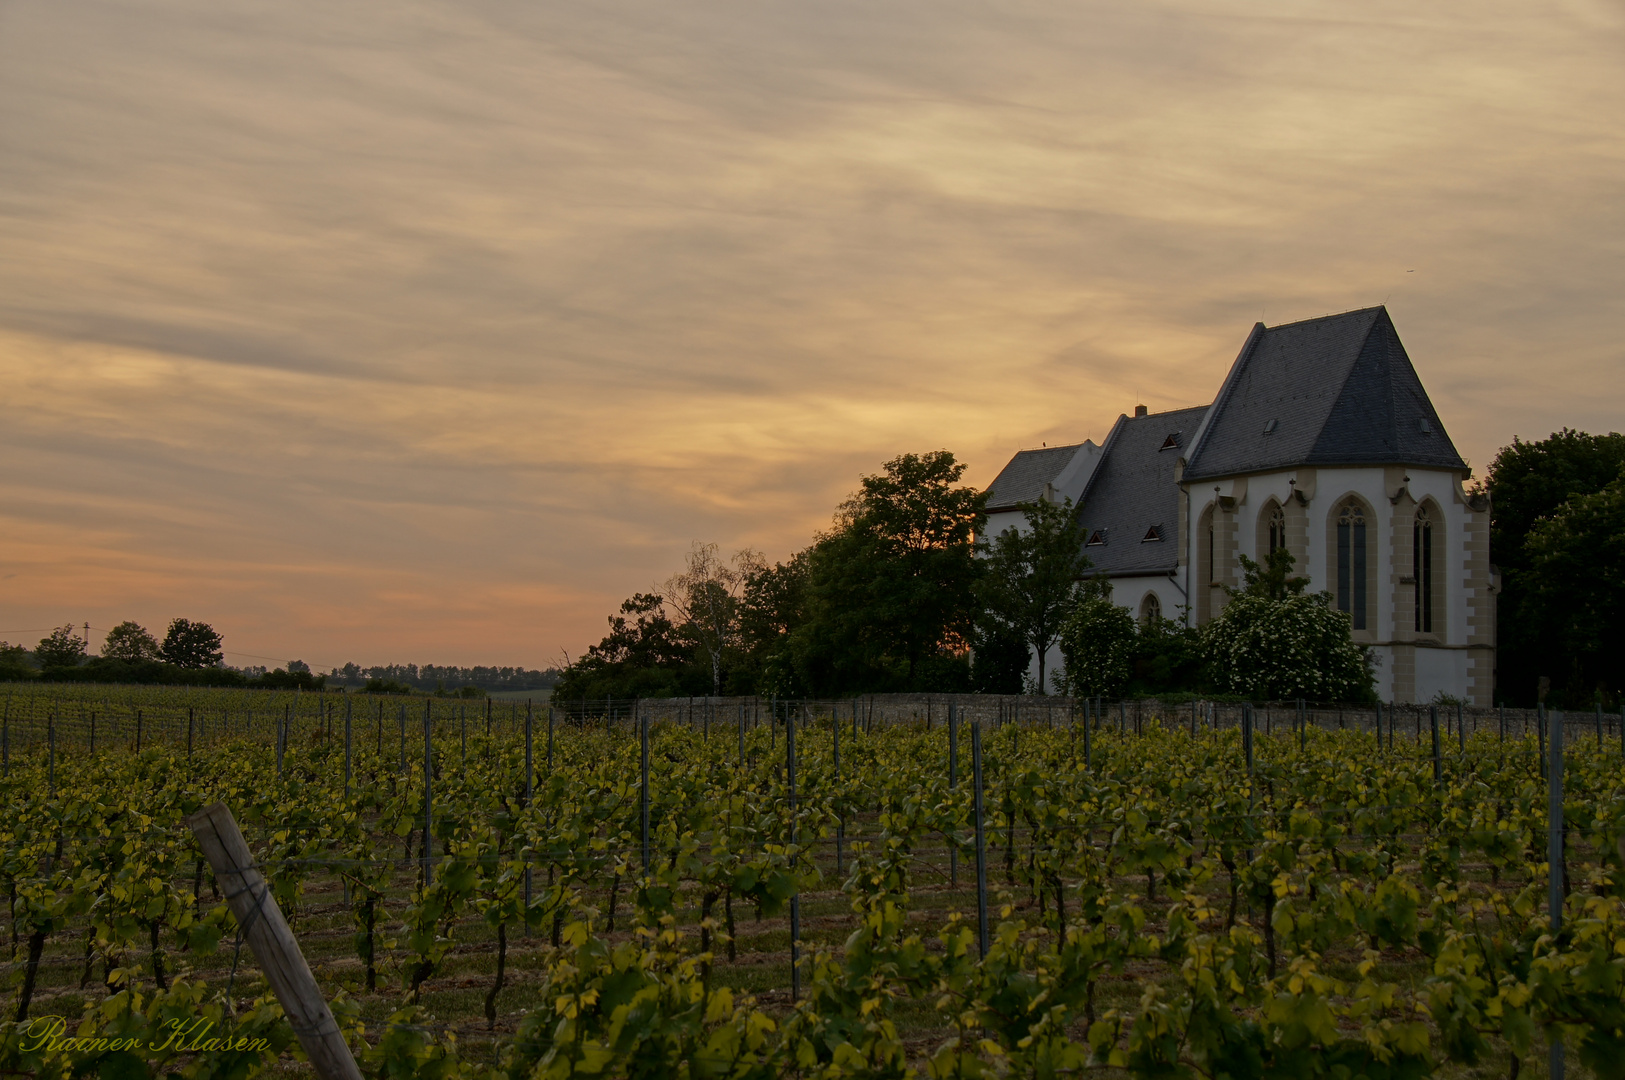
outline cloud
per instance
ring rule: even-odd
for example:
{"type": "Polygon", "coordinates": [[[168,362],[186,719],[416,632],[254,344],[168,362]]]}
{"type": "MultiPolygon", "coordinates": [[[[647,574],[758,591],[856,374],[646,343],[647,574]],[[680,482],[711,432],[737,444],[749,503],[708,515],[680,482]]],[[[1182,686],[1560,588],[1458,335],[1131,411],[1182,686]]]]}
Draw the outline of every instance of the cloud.
{"type": "Polygon", "coordinates": [[[1016,446],[1101,433],[1138,398],[1160,409],[1207,401],[1249,327],[1387,301],[1458,446],[1480,469],[1511,436],[1617,424],[1625,94],[1619,12],[1601,4],[1142,4],[593,4],[135,4],[11,4],[0,15],[0,384],[6,388],[0,507],[0,617],[14,625],[186,614],[216,621],[232,644],[263,654],[537,664],[595,639],[617,599],[667,575],[696,537],[783,555],[803,544],[861,475],[899,452],[949,446],[986,482],[1016,446]]]}

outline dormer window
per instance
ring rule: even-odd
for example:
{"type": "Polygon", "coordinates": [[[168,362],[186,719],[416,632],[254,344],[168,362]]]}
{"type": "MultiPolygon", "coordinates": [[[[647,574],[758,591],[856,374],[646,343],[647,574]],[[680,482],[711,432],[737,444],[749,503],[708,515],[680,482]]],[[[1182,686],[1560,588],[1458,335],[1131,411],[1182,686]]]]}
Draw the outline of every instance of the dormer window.
{"type": "Polygon", "coordinates": [[[1274,433],[1278,426],[1278,419],[1272,418],[1265,423],[1262,433],[1267,436],[1274,433]]]}
{"type": "Polygon", "coordinates": [[[1159,450],[1176,449],[1180,447],[1180,432],[1168,434],[1159,450]]]}
{"type": "Polygon", "coordinates": [[[1149,542],[1155,542],[1163,540],[1162,527],[1160,524],[1150,526],[1147,532],[1142,538],[1142,543],[1149,542]]]}
{"type": "Polygon", "coordinates": [[[1419,419],[1419,425],[1421,433],[1426,434],[1431,434],[1433,429],[1430,420],[1424,417],[1419,419]]]}
{"type": "Polygon", "coordinates": [[[1107,530],[1103,529],[1098,529],[1091,532],[1086,542],[1086,546],[1102,546],[1106,544],[1106,536],[1107,530]]]}

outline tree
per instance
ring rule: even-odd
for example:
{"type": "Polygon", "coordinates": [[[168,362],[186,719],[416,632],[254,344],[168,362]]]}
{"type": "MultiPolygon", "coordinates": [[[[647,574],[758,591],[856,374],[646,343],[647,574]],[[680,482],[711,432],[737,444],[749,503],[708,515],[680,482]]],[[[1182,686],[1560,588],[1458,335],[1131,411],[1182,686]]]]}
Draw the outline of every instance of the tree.
{"type": "Polygon", "coordinates": [[[713,694],[721,695],[723,657],[736,643],[738,636],[738,611],[740,595],[750,576],[764,566],[761,555],[748,549],[736,554],[731,564],[721,561],[716,544],[695,542],[686,558],[685,568],[661,586],[666,605],[676,617],[674,622],[690,638],[696,642],[709,663],[713,694]]]}
{"type": "Polygon", "coordinates": [[[669,696],[676,690],[679,673],[693,655],[693,644],[683,641],[665,610],[665,598],[657,593],[638,593],[621,604],[619,614],[609,617],[610,632],[597,645],[591,646],[583,656],[565,668],[554,688],[553,696],[559,700],[612,697],[669,696]]]}
{"type": "Polygon", "coordinates": [[[160,646],[156,639],[144,628],[134,621],[127,620],[120,623],[108,632],[100,655],[105,659],[134,663],[157,661],[160,659],[160,646]]]}
{"type": "Polygon", "coordinates": [[[991,694],[1022,694],[1029,666],[1030,647],[1023,635],[996,619],[987,616],[978,621],[972,641],[973,650],[971,659],[970,688],[974,693],[991,694]]]}
{"type": "Polygon", "coordinates": [[[1575,707],[1587,698],[1614,705],[1625,686],[1625,539],[1625,473],[1594,494],[1573,495],[1550,516],[1535,523],[1524,545],[1530,562],[1521,579],[1528,620],[1544,628],[1547,643],[1569,659],[1565,669],[1554,668],[1552,674],[1564,677],[1567,703],[1575,707]]]}
{"type": "MultiPolygon", "coordinates": [[[[1540,523],[1552,519],[1572,500],[1600,493],[1617,479],[1625,465],[1625,434],[1594,435],[1565,428],[1543,440],[1528,442],[1516,440],[1497,454],[1489,469],[1484,487],[1491,499],[1491,557],[1503,574],[1498,602],[1497,692],[1514,701],[1533,702],[1541,675],[1553,679],[1552,704],[1590,702],[1598,680],[1607,678],[1582,662],[1577,668],[1562,621],[1566,611],[1586,604],[1590,586],[1573,577],[1553,576],[1557,565],[1549,560],[1538,581],[1533,537],[1540,523]],[[1570,594],[1553,591],[1560,578],[1575,589],[1570,594]]],[[[1578,526],[1587,513],[1570,522],[1578,526]]],[[[1552,536],[1541,542],[1550,548],[1552,536]]]]}
{"type": "Polygon", "coordinates": [[[977,611],[973,587],[981,571],[973,542],[985,519],[985,494],[957,484],[966,469],[946,450],[919,455],[905,454],[886,463],[883,473],[862,478],[859,491],[838,509],[835,529],[821,537],[807,555],[806,622],[791,631],[789,644],[799,676],[810,692],[830,694],[890,690],[959,689],[953,680],[968,686],[968,651],[977,611]]]}
{"type": "Polygon", "coordinates": [[[1025,531],[1010,527],[987,543],[986,570],[978,584],[978,595],[989,615],[1021,636],[1038,656],[1038,692],[1047,693],[1046,666],[1048,649],[1058,640],[1062,623],[1078,601],[1083,573],[1091,564],[1082,553],[1084,538],[1070,497],[1060,504],[1045,502],[1019,505],[1028,526],[1025,531]]]}
{"type": "Polygon", "coordinates": [[[28,661],[26,646],[14,645],[0,640],[0,681],[14,681],[33,677],[34,671],[28,661]]]}
{"type": "Polygon", "coordinates": [[[1202,654],[1212,680],[1221,690],[1263,700],[1283,700],[1301,697],[1316,701],[1368,701],[1374,699],[1374,681],[1363,649],[1352,641],[1352,623],[1347,613],[1335,610],[1329,592],[1305,595],[1306,578],[1291,576],[1292,556],[1280,548],[1262,566],[1243,556],[1244,583],[1241,589],[1227,589],[1231,598],[1219,616],[1202,628],[1202,654]]]}
{"type": "Polygon", "coordinates": [[[56,667],[74,667],[83,662],[86,652],[85,641],[74,634],[74,626],[70,624],[57,628],[39,642],[35,650],[35,660],[41,669],[56,667]]]}
{"type": "Polygon", "coordinates": [[[1065,665],[1064,679],[1066,692],[1079,697],[1116,696],[1128,685],[1136,642],[1136,625],[1130,611],[1113,603],[1110,581],[1095,577],[1085,583],[1078,600],[1062,625],[1059,638],[1065,665]]]}
{"type": "Polygon", "coordinates": [[[806,690],[799,678],[791,641],[791,632],[806,624],[810,552],[808,548],[773,566],[761,565],[750,574],[743,588],[738,610],[740,650],[732,677],[740,680],[740,687],[748,692],[785,697],[805,696],[806,690]]]}
{"type": "Polygon", "coordinates": [[[184,669],[200,669],[219,666],[223,662],[222,638],[209,624],[177,618],[171,622],[165,639],[159,648],[163,662],[184,669]]]}

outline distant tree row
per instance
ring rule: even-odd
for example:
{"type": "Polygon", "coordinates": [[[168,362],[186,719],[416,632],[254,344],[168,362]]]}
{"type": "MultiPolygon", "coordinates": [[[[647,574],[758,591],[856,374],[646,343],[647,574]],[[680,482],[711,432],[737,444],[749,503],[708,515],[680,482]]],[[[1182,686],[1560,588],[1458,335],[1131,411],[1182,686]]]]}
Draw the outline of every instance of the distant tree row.
{"type": "Polygon", "coordinates": [[[986,495],[959,483],[966,468],[947,451],[896,457],[836,510],[832,527],[785,561],[770,565],[753,550],[723,560],[715,544],[695,544],[683,570],[649,592],[634,593],[609,620],[609,634],[565,669],[554,691],[555,699],[723,694],[830,697],[872,692],[1040,692],[1057,689],[1086,695],[1199,691],[1343,701],[1370,697],[1372,681],[1362,650],[1351,642],[1348,617],[1334,610],[1324,594],[1306,597],[1285,553],[1265,567],[1254,566],[1223,617],[1200,631],[1161,618],[1140,626],[1128,611],[1111,603],[1109,584],[1091,575],[1073,505],[1042,503],[1023,506],[1027,528],[984,538],[986,495]],[[1029,675],[1029,659],[1059,643],[1067,670],[1029,675]]]}
{"type": "Polygon", "coordinates": [[[88,645],[71,624],[54,629],[31,650],[0,641],[0,679],[41,678],[56,681],[121,682],[175,682],[210,683],[238,674],[223,668],[222,638],[209,624],[176,617],[161,642],[145,628],[133,621],[123,621],[108,632],[99,656],[88,656],[88,645]]]}
{"type": "Polygon", "coordinates": [[[107,633],[99,655],[89,656],[87,641],[71,625],[59,626],[32,648],[0,642],[0,681],[39,678],[50,681],[126,683],[169,683],[280,688],[325,689],[330,682],[343,687],[359,686],[380,693],[427,692],[482,696],[488,691],[521,690],[547,691],[559,677],[556,669],[538,670],[501,666],[382,665],[366,668],[350,663],[321,676],[300,660],[289,661],[285,668],[225,667],[221,636],[207,623],[178,618],[172,621],[162,642],[136,621],[123,621],[107,633]]]}
{"type": "Polygon", "coordinates": [[[519,666],[476,666],[396,664],[361,667],[353,662],[328,671],[326,678],[331,684],[354,685],[379,680],[406,689],[429,691],[471,687],[484,691],[502,691],[549,690],[556,682],[560,673],[557,668],[529,669],[519,666]]]}

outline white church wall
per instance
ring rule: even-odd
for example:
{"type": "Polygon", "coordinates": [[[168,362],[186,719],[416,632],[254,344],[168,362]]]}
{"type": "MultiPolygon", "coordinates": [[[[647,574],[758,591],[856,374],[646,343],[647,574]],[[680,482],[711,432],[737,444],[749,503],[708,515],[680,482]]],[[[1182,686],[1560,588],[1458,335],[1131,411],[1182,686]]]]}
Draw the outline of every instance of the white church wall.
{"type": "Polygon", "coordinates": [[[1394,659],[1392,647],[1384,645],[1370,647],[1368,654],[1370,658],[1376,693],[1381,701],[1394,701],[1394,659]]]}
{"type": "Polygon", "coordinates": [[[1018,511],[1002,511],[988,514],[984,535],[985,539],[990,541],[1005,532],[1012,529],[1019,533],[1025,533],[1027,529],[1025,515],[1018,511]]]}
{"type": "Polygon", "coordinates": [[[1457,698],[1465,698],[1467,694],[1467,651],[1460,649],[1417,647],[1415,651],[1416,679],[1415,700],[1419,702],[1432,701],[1441,693],[1457,698]]]}
{"type": "MultiPolygon", "coordinates": [[[[1293,571],[1310,578],[1309,592],[1336,592],[1336,567],[1332,557],[1336,512],[1348,495],[1357,495],[1366,508],[1369,547],[1367,629],[1355,637],[1371,649],[1378,694],[1388,701],[1400,696],[1426,702],[1440,692],[1459,697],[1469,696],[1466,654],[1459,649],[1416,648],[1415,689],[1398,695],[1394,642],[1408,643],[1414,628],[1395,625],[1395,582],[1412,573],[1410,547],[1393,534],[1395,511],[1386,470],[1374,467],[1278,471],[1224,482],[1216,494],[1211,484],[1193,491],[1188,520],[1195,522],[1222,496],[1235,500],[1230,511],[1236,530],[1236,550],[1256,560],[1266,547],[1262,514],[1272,499],[1285,506],[1300,486],[1309,498],[1304,514],[1308,538],[1293,571]]],[[[1467,642],[1467,593],[1463,585],[1467,543],[1466,508],[1458,497],[1456,476],[1450,471],[1411,469],[1408,489],[1418,502],[1429,500],[1437,506],[1444,535],[1437,570],[1445,585],[1443,643],[1459,647],[1467,642]]],[[[1205,588],[1205,568],[1192,565],[1202,546],[1185,537],[1180,556],[1187,561],[1180,580],[1188,588],[1205,588]]],[[[1136,609],[1143,588],[1132,578],[1113,584],[1118,603],[1136,609]]],[[[1233,567],[1231,580],[1240,583],[1240,567],[1233,567]]]]}

